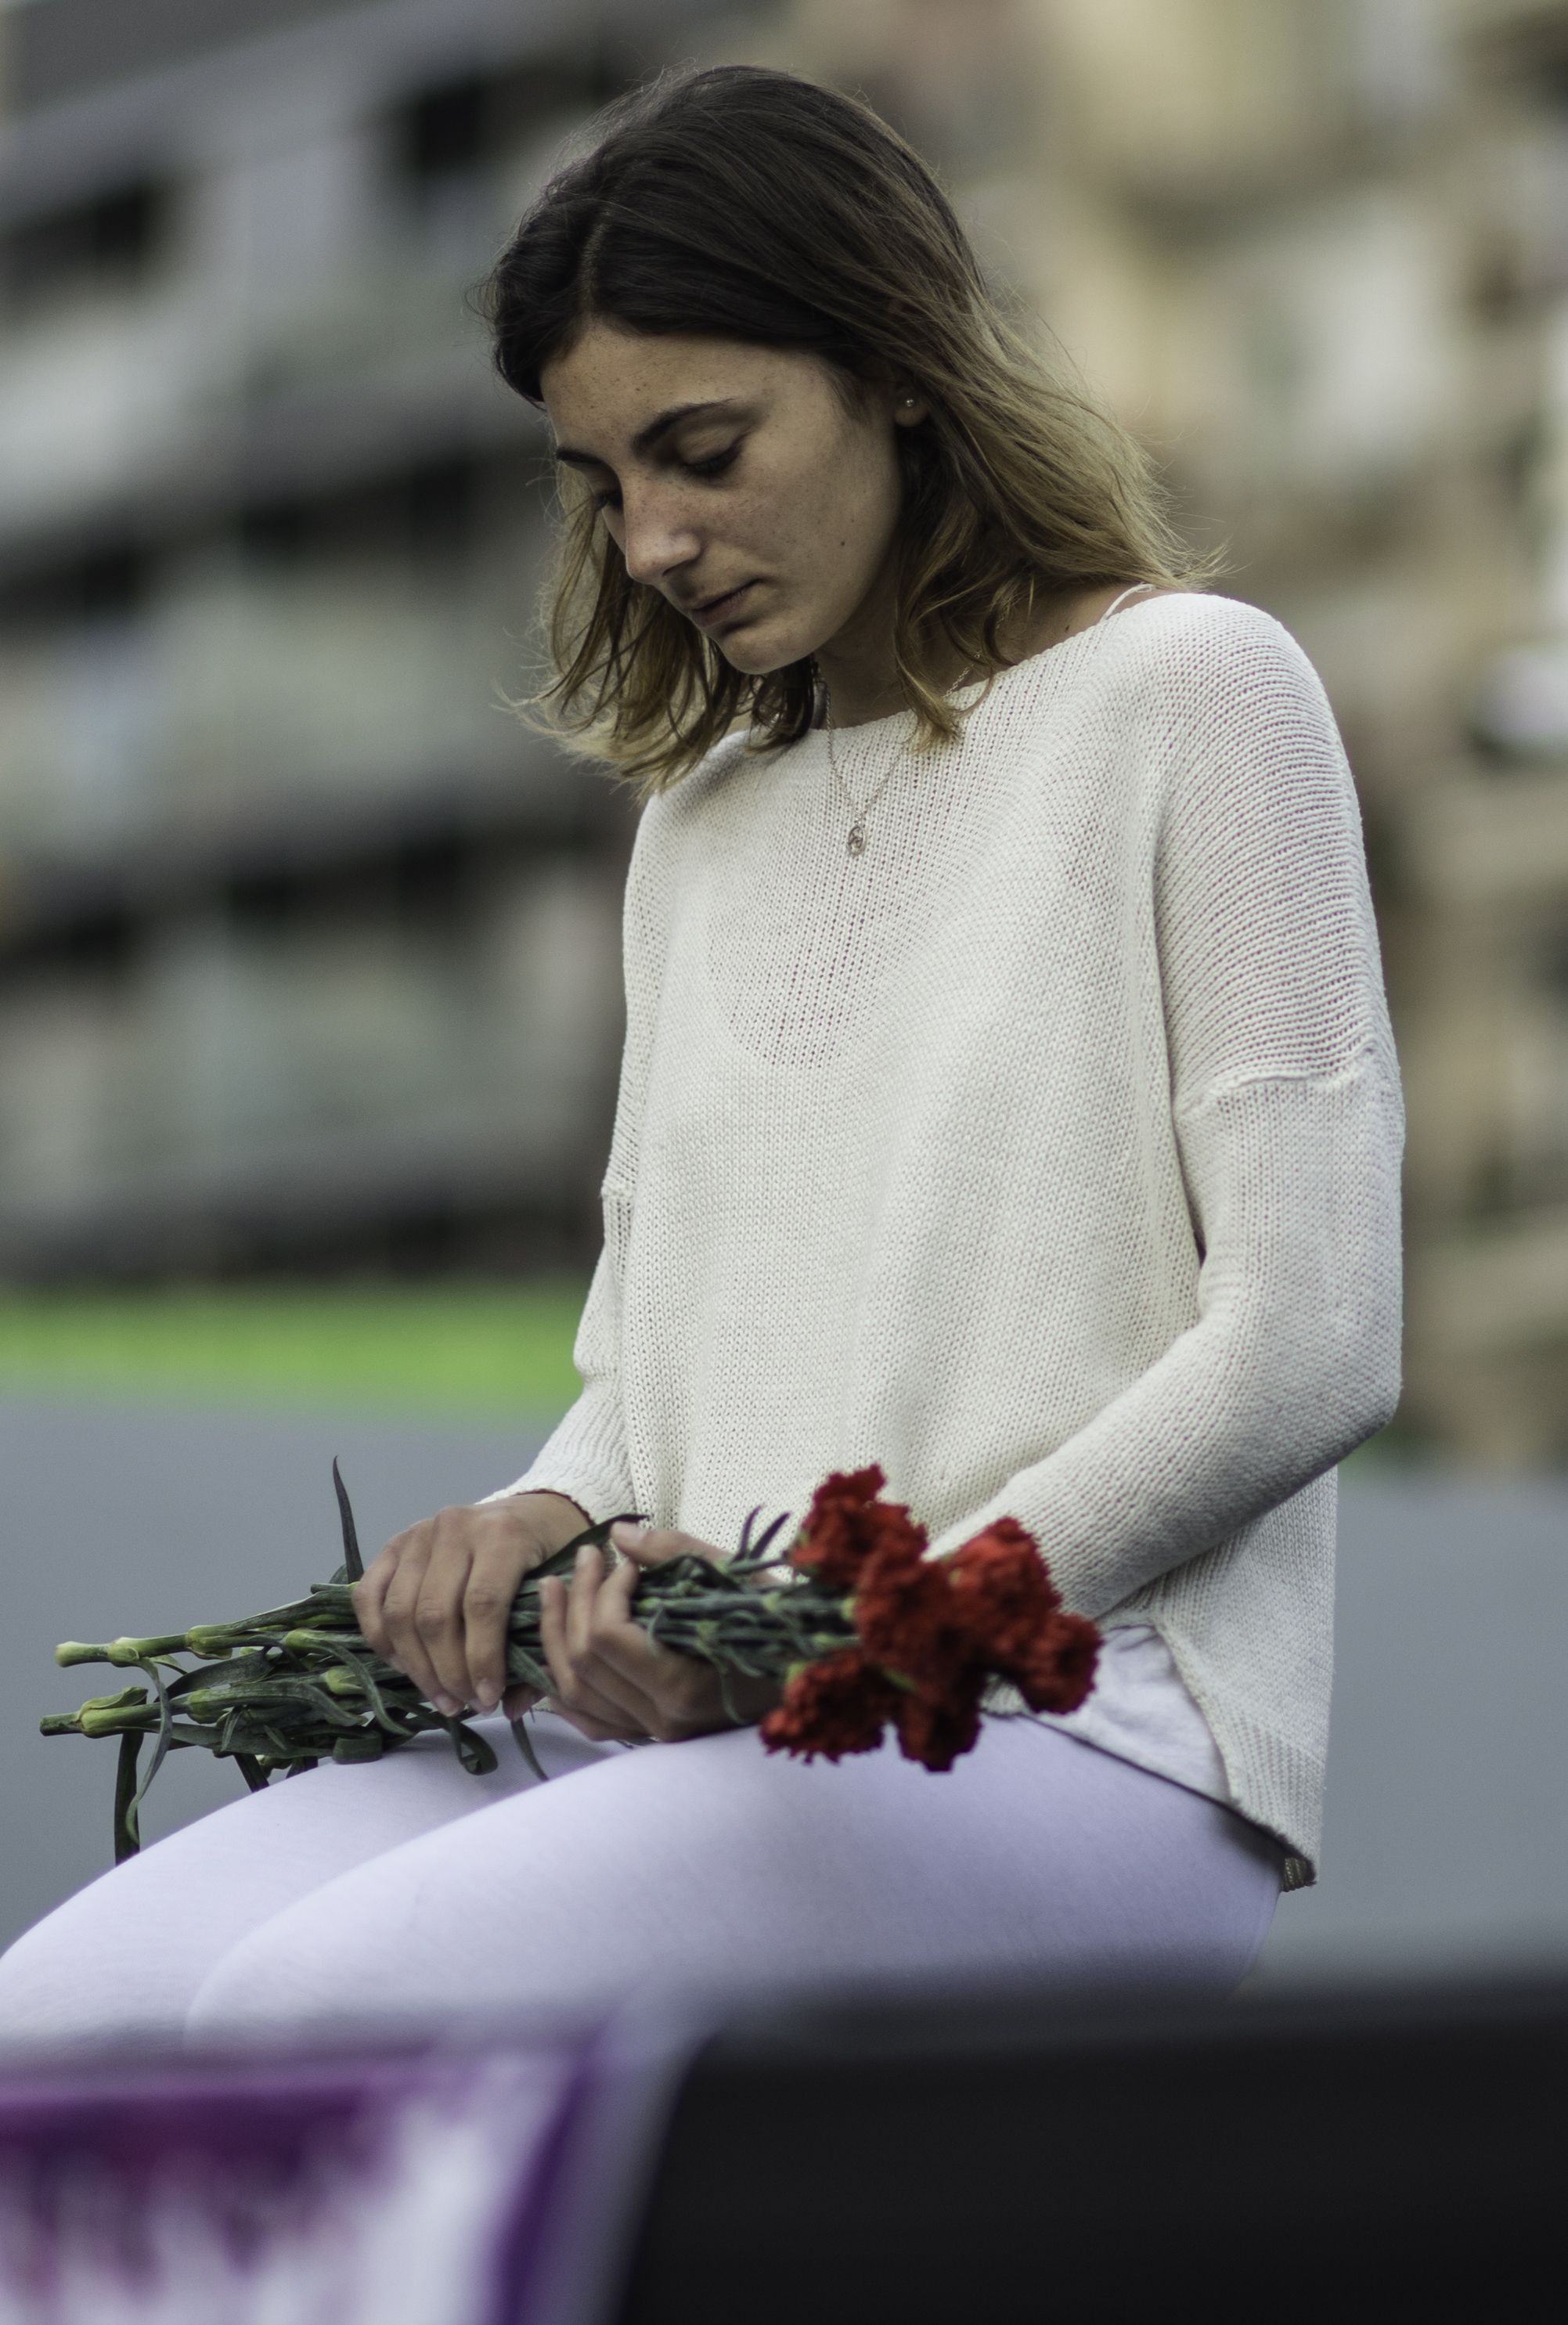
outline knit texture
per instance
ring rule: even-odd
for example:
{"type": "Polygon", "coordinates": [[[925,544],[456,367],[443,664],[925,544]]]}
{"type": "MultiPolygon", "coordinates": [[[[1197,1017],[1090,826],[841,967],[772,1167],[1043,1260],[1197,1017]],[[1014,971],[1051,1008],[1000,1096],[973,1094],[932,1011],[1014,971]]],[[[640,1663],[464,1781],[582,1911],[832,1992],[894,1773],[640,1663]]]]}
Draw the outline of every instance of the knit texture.
{"type": "Polygon", "coordinates": [[[1033,1531],[1069,1604],[1090,1616],[1154,1625],[1214,1732],[1238,1808],[1281,1839],[1307,1880],[1318,1847],[1331,1664],[1334,1463],[1389,1417],[1397,1394],[1401,1110],[1352,785],[1325,696],[1299,648],[1270,617],[1222,597],[1174,595],[1137,604],[997,678],[952,746],[917,753],[906,717],[837,736],[841,773],[859,801],[893,768],[857,860],[821,733],[767,755],[732,737],[644,816],[626,903],[628,1035],[605,1203],[606,1243],[577,1344],[584,1393],[517,1486],[556,1488],[599,1516],[627,1508],[727,1546],[753,1506],[799,1511],[825,1473],[878,1460],[943,1551],[1005,1512],[1033,1531]]]}

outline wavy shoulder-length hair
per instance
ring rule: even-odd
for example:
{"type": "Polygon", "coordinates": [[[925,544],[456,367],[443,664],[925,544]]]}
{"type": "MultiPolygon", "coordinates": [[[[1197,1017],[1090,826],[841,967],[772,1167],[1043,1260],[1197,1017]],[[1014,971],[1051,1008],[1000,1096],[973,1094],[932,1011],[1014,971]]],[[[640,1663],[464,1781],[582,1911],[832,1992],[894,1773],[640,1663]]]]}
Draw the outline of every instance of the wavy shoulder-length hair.
{"type": "MultiPolygon", "coordinates": [[[[591,319],[648,333],[717,337],[812,354],[830,368],[851,398],[872,382],[909,381],[930,403],[930,418],[896,433],[904,478],[895,626],[896,669],[923,744],[956,737],[960,715],[944,690],[942,672],[989,677],[1004,667],[1036,597],[1115,583],[1179,587],[1192,580],[1142,449],[1083,389],[1055,374],[1000,314],[956,216],[927,165],[865,105],[781,71],[729,66],[665,79],[618,107],[596,146],[549,181],[496,265],[483,294],[500,375],[522,397],[542,403],[541,372],[591,319]]],[[[561,479],[562,535],[546,615],[553,680],[541,697],[559,730],[650,792],[678,779],[740,722],[760,749],[794,742],[817,715],[816,669],[807,659],[757,677],[738,672],[657,589],[633,580],[580,479],[561,479]]]]}

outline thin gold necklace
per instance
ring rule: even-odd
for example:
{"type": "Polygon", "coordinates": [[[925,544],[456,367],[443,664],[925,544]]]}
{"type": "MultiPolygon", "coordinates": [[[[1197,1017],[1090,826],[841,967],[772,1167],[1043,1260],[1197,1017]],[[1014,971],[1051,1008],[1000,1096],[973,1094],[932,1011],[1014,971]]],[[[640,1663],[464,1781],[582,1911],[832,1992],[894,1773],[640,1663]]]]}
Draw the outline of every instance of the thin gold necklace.
{"type": "MultiPolygon", "coordinates": [[[[830,690],[822,680],[823,714],[830,775],[849,810],[851,820],[846,841],[847,853],[855,859],[864,855],[868,843],[867,819],[897,771],[904,754],[903,746],[896,746],[887,769],[865,801],[858,804],[839,766],[834,742],[835,730],[831,715],[830,690]]],[[[1155,585],[1146,582],[1131,586],[1120,594],[1090,627],[1099,628],[1131,597],[1153,589],[1155,585]]],[[[1060,643],[1075,634],[1069,629],[1060,643]]]]}
{"type": "Polygon", "coordinates": [[[858,803],[838,764],[831,713],[830,692],[823,682],[824,722],[830,774],[849,810],[851,820],[846,841],[846,851],[852,859],[863,856],[868,843],[867,819],[890,783],[903,755],[903,746],[896,746],[887,768],[865,801],[858,803]]]}

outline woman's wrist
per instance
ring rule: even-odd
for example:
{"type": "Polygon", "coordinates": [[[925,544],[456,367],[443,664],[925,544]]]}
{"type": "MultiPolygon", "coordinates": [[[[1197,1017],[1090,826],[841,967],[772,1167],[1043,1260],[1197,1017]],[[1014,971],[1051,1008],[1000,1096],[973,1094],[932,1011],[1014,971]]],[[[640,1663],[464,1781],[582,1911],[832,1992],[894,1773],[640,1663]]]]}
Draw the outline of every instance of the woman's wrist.
{"type": "Polygon", "coordinates": [[[552,1539],[552,1551],[559,1550],[594,1523],[592,1517],[571,1497],[551,1488],[530,1489],[506,1498],[519,1505],[534,1505],[527,1511],[532,1521],[552,1539]]]}

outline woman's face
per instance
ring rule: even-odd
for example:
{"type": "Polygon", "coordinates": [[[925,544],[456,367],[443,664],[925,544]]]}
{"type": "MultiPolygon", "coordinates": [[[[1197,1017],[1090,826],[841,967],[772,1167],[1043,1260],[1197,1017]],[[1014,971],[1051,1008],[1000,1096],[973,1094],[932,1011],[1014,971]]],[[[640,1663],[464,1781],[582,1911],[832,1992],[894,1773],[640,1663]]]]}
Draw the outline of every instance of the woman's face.
{"type": "Polygon", "coordinates": [[[583,474],[633,579],[658,590],[708,635],[735,669],[759,675],[813,654],[874,651],[876,632],[890,625],[894,547],[902,495],[895,428],[923,419],[928,407],[906,390],[868,391],[860,409],[851,411],[830,371],[814,357],[718,338],[638,335],[609,322],[593,321],[543,370],[542,384],[561,459],[583,474]]]}

